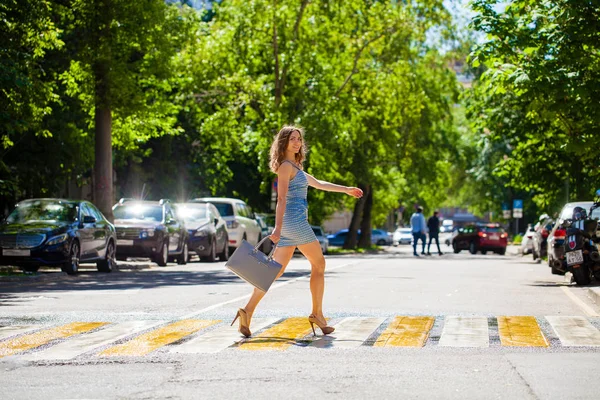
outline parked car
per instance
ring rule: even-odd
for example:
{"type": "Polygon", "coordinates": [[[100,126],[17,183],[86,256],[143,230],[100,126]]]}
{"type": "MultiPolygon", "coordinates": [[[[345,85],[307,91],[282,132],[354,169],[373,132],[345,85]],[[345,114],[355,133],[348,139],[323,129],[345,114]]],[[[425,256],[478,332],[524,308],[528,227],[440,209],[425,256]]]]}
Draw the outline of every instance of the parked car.
{"type": "MultiPolygon", "coordinates": [[[[559,269],[563,267],[556,268],[564,260],[565,256],[563,231],[558,239],[555,234],[565,220],[572,218],[573,212],[575,207],[580,207],[589,210],[593,204],[592,200],[585,202],[574,202],[565,204],[561,210],[558,218],[554,226],[547,239],[548,264],[553,274],[560,275],[564,275],[566,271],[559,269]]],[[[592,218],[600,216],[600,209],[596,210],[597,214],[591,216],[592,218]]]]}
{"type": "Polygon", "coordinates": [[[20,202],[0,226],[0,265],[16,265],[27,272],[36,272],[41,265],[60,266],[63,271],[72,275],[78,272],[80,262],[96,262],[98,272],[111,272],[115,265],[117,240],[115,228],[91,202],[48,198],[27,200],[20,202]]]}
{"type": "Polygon", "coordinates": [[[452,245],[454,253],[458,253],[462,250],[469,250],[471,254],[475,254],[479,251],[484,255],[488,251],[492,251],[501,255],[505,255],[507,244],[507,233],[498,224],[470,224],[458,229],[452,239],[452,245]]]}
{"type": "Polygon", "coordinates": [[[381,246],[388,245],[392,245],[393,241],[393,239],[392,234],[386,231],[379,229],[373,229],[372,232],[371,239],[373,244],[376,245],[381,246]]]}
{"type": "Polygon", "coordinates": [[[262,229],[250,207],[243,200],[232,198],[226,198],[206,197],[192,200],[191,202],[209,202],[214,205],[227,223],[227,227],[230,252],[233,252],[241,243],[243,239],[247,240],[250,244],[255,245],[261,240],[262,229]]]}
{"type": "MultiPolygon", "coordinates": [[[[269,227],[267,220],[264,216],[259,214],[255,214],[256,219],[261,229],[261,238],[265,238],[271,234],[274,228],[269,227]]],[[[273,247],[273,244],[271,240],[267,240],[263,242],[261,250],[262,252],[267,254],[270,253],[273,247]]]]}
{"type": "Polygon", "coordinates": [[[541,258],[547,257],[547,239],[554,226],[555,220],[549,217],[548,217],[541,221],[540,223],[533,233],[532,242],[532,254],[534,260],[541,258]]]}
{"type": "Polygon", "coordinates": [[[327,254],[328,253],[329,241],[327,237],[320,226],[311,226],[311,227],[317,238],[321,247],[322,252],[323,254],[327,254]]]}
{"type": "Polygon", "coordinates": [[[343,229],[333,234],[328,235],[327,238],[330,246],[343,246],[346,238],[348,234],[348,229],[343,229]]]}
{"type": "Polygon", "coordinates": [[[221,216],[215,206],[210,203],[180,203],[174,204],[174,208],[178,217],[183,220],[188,233],[189,240],[188,244],[189,250],[197,254],[201,260],[213,262],[218,258],[222,261],[227,261],[229,257],[228,235],[226,226],[226,222],[221,216]]]}
{"type": "Polygon", "coordinates": [[[455,226],[454,225],[454,221],[452,220],[447,219],[443,220],[442,225],[440,228],[440,232],[438,237],[440,242],[440,243],[444,243],[448,246],[451,246],[451,241],[453,236],[453,232],[457,229],[459,229],[455,226]]]}
{"type": "Polygon", "coordinates": [[[146,201],[123,198],[113,206],[113,211],[117,233],[118,259],[125,259],[129,257],[148,257],[160,266],[165,266],[169,260],[175,260],[180,264],[186,264],[189,257],[189,248],[188,233],[183,220],[178,218],[170,202],[166,198],[159,201],[146,201]]]}
{"type": "Polygon", "coordinates": [[[413,238],[412,234],[412,230],[409,226],[409,228],[397,228],[393,235],[393,245],[406,244],[411,244],[413,238]]]}
{"type": "MultiPolygon", "coordinates": [[[[522,255],[531,254],[533,250],[533,236],[535,233],[535,229],[529,224],[526,231],[522,237],[521,246],[520,250],[522,255]]],[[[536,258],[534,255],[534,259],[536,258]]]]}

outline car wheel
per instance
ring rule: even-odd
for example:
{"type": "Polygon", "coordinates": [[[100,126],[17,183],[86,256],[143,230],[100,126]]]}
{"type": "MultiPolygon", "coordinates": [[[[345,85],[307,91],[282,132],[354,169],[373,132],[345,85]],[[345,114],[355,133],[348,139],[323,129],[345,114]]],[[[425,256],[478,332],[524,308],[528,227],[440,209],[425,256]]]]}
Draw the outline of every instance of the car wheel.
{"type": "Polygon", "coordinates": [[[471,254],[475,254],[477,253],[477,249],[475,243],[473,242],[471,242],[469,246],[469,251],[471,254]]]}
{"type": "Polygon", "coordinates": [[[61,270],[69,275],[73,275],[77,274],[79,266],[80,258],[80,249],[79,244],[77,240],[73,240],[73,241],[69,250],[69,256],[67,261],[62,265],[61,270]]]}
{"type": "Polygon", "coordinates": [[[225,237],[225,240],[222,252],[219,255],[220,262],[221,261],[228,261],[229,257],[229,256],[228,237],[225,237]]]}
{"type": "Polygon", "coordinates": [[[210,262],[215,262],[217,258],[216,249],[216,239],[213,239],[211,243],[211,247],[210,252],[206,259],[210,262]]]}
{"type": "Polygon", "coordinates": [[[487,251],[486,250],[482,250],[481,253],[482,255],[486,255],[487,253],[487,251]]]}
{"type": "Polygon", "coordinates": [[[453,250],[453,252],[456,254],[460,253],[461,250],[457,248],[456,243],[454,243],[452,244],[453,250]]]}
{"type": "Polygon", "coordinates": [[[184,241],[183,246],[182,252],[181,253],[177,258],[177,263],[180,265],[186,265],[189,258],[189,252],[188,245],[187,241],[184,241]]]}
{"type": "Polygon", "coordinates": [[[104,272],[108,273],[112,271],[115,266],[116,268],[116,259],[115,261],[116,253],[116,248],[113,241],[111,239],[107,246],[105,259],[97,262],[97,270],[100,272],[104,272]]]}
{"type": "Polygon", "coordinates": [[[168,243],[169,242],[165,241],[162,246],[160,252],[156,254],[155,259],[155,263],[160,266],[166,266],[168,262],[168,243]]]}
{"type": "Polygon", "coordinates": [[[38,271],[40,267],[41,266],[26,266],[21,268],[24,272],[28,272],[33,273],[38,271]]]}
{"type": "Polygon", "coordinates": [[[377,241],[377,245],[379,246],[383,246],[386,245],[386,241],[382,239],[381,239],[377,241]]]}
{"type": "Polygon", "coordinates": [[[502,249],[497,252],[499,255],[505,255],[506,251],[506,249],[502,249]]]}

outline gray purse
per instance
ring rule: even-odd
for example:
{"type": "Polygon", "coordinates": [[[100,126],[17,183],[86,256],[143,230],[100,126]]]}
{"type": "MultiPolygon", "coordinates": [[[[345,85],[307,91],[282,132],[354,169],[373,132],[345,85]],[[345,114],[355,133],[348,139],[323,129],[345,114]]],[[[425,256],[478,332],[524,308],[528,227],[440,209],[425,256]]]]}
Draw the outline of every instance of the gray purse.
{"type": "Polygon", "coordinates": [[[263,239],[254,247],[244,239],[241,244],[230,257],[225,266],[239,277],[251,284],[263,292],[267,292],[270,287],[275,280],[282,267],[282,265],[274,261],[272,257],[277,245],[275,243],[268,256],[258,250],[264,241],[271,238],[268,236],[263,239]]]}

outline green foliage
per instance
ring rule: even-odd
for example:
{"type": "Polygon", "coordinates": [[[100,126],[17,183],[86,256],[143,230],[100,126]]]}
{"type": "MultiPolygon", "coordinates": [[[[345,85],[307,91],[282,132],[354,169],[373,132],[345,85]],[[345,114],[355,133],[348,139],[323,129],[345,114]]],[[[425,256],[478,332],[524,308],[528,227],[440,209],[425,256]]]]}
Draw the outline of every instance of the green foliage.
{"type": "Polygon", "coordinates": [[[494,5],[498,2],[491,0],[477,0],[473,5],[478,14],[473,23],[474,28],[486,34],[486,41],[476,48],[472,55],[472,65],[486,68],[468,101],[468,115],[474,129],[490,151],[489,156],[482,152],[479,163],[485,164],[489,179],[498,179],[509,188],[526,192],[541,209],[557,209],[563,201],[590,198],[600,180],[600,151],[597,145],[597,132],[600,125],[600,104],[597,100],[600,93],[600,39],[600,6],[596,2],[574,1],[533,1],[523,0],[511,2],[503,13],[495,12],[494,5]]]}

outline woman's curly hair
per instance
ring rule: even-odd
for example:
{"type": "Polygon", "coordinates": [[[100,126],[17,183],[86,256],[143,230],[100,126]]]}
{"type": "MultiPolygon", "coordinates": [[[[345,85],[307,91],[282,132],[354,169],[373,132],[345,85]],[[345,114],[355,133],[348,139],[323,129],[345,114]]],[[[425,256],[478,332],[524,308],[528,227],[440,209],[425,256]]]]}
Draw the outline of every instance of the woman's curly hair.
{"type": "Polygon", "coordinates": [[[306,145],[304,139],[304,133],[303,128],[289,125],[282,127],[275,137],[270,150],[270,169],[276,174],[281,164],[284,160],[290,137],[293,132],[298,132],[302,140],[302,145],[299,152],[295,154],[295,161],[298,167],[302,169],[302,165],[305,159],[307,151],[306,145]]]}

